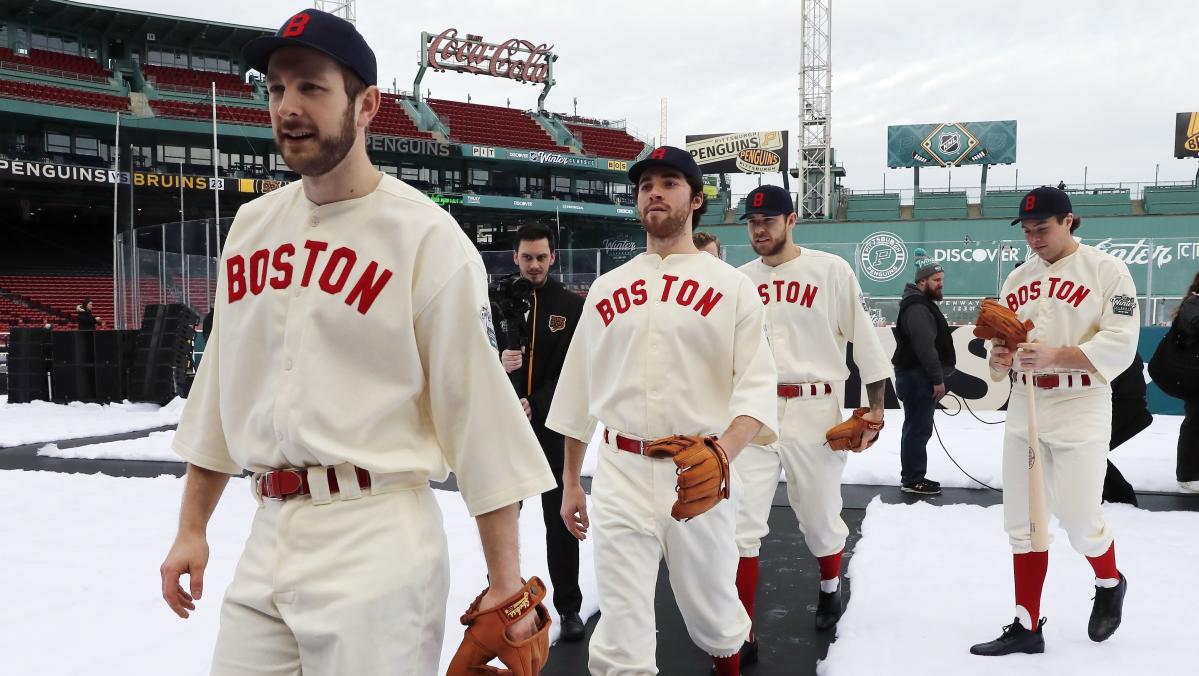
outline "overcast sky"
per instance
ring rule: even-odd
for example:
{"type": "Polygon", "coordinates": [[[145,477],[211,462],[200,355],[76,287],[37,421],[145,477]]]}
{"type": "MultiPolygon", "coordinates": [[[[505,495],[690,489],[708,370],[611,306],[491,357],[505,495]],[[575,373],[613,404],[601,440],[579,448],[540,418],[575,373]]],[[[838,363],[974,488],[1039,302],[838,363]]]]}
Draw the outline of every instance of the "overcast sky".
{"type": "MultiPolygon", "coordinates": [[[[1192,180],[1199,162],[1172,158],[1175,113],[1199,109],[1196,39],[1199,35],[1199,1],[1159,0],[1142,3],[1089,0],[948,1],[837,0],[833,8],[832,142],[848,173],[844,184],[860,190],[887,187],[910,188],[913,171],[886,169],[886,129],[891,124],[1014,119],[1018,121],[1017,164],[990,169],[989,185],[1012,184],[1018,168],[1020,184],[1058,183],[1082,185],[1086,166],[1088,182],[1153,181],[1158,163],[1162,180],[1192,180]]],[[[786,129],[797,135],[800,0],[604,0],[358,0],[358,26],[379,56],[380,83],[410,91],[415,76],[420,32],[457,28],[496,43],[514,37],[552,44],[559,57],[547,109],[570,113],[576,96],[580,115],[627,120],[631,130],[648,139],[659,135],[660,99],[668,98],[668,139],[681,147],[687,134],[786,129]]],[[[223,0],[110,0],[100,4],[274,29],[307,2],[223,0]]],[[[492,78],[452,73],[429,73],[421,86],[434,96],[501,105],[510,97],[513,107],[534,108],[540,88],[492,78]]],[[[978,185],[979,167],[953,169],[953,186],[978,185]]],[[[921,175],[922,186],[943,186],[950,180],[947,169],[926,169],[921,175]]]]}

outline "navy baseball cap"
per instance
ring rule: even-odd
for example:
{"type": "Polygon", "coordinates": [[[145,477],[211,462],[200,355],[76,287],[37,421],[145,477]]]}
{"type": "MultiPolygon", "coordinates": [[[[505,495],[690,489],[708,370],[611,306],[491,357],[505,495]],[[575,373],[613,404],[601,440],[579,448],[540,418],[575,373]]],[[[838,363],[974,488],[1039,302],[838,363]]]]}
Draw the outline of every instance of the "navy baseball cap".
{"type": "Polygon", "coordinates": [[[678,170],[691,182],[695,184],[702,184],[702,173],[691,154],[685,150],[671,146],[661,146],[652,151],[648,156],[634,164],[628,171],[628,175],[631,182],[636,186],[642,173],[647,169],[653,167],[666,167],[678,170]]]}
{"type": "Polygon", "coordinates": [[[244,62],[251,68],[265,74],[272,54],[278,49],[291,46],[307,47],[323,53],[352,71],[368,86],[377,84],[377,66],[375,54],[353,24],[337,16],[315,9],[306,9],[290,17],[277,31],[274,36],[256,38],[245,45],[242,52],[244,62]]]}
{"type": "Polygon", "coordinates": [[[746,196],[746,212],[740,217],[741,221],[753,215],[777,216],[781,214],[785,216],[795,212],[794,204],[790,195],[785,189],[776,185],[764,185],[756,188],[746,196]]]}
{"type": "Polygon", "coordinates": [[[1064,191],[1048,186],[1042,186],[1030,191],[1022,200],[1020,206],[1019,217],[1012,221],[1010,225],[1015,225],[1026,219],[1035,220],[1044,220],[1053,216],[1072,212],[1072,204],[1070,198],[1064,191]]]}

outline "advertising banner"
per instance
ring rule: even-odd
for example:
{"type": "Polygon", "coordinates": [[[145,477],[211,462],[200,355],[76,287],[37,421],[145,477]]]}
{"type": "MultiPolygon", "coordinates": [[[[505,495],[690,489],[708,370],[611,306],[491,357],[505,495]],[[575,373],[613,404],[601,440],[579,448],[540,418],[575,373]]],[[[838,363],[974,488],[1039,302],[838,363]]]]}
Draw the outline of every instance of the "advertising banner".
{"type": "Polygon", "coordinates": [[[788,131],[782,130],[744,133],[686,135],[686,150],[690,152],[704,174],[751,173],[767,173],[786,172],[789,167],[788,131]]]}
{"type": "Polygon", "coordinates": [[[1199,112],[1177,113],[1176,120],[1176,125],[1174,157],[1179,159],[1186,158],[1199,157],[1199,112]]]}
{"type": "Polygon", "coordinates": [[[155,188],[169,190],[194,190],[198,191],[225,190],[247,193],[266,193],[283,186],[289,182],[270,179],[257,179],[215,178],[209,175],[197,175],[138,171],[134,172],[119,172],[108,169],[0,158],[0,178],[12,178],[54,183],[107,185],[115,183],[142,188],[155,188]]]}
{"type": "Polygon", "coordinates": [[[978,164],[1010,164],[1016,161],[1017,124],[1013,119],[1004,121],[958,122],[888,126],[888,168],[931,166],[945,167],[978,164]]]}

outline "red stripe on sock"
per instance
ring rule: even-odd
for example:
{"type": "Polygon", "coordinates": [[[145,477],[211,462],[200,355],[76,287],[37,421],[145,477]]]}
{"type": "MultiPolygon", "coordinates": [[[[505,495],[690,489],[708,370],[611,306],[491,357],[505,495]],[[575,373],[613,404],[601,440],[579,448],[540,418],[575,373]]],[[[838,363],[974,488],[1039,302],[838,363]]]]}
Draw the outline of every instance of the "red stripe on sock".
{"type": "Polygon", "coordinates": [[[1041,595],[1048,565],[1048,551],[1013,555],[1014,576],[1016,604],[1025,608],[1028,612],[1033,626],[1028,629],[1036,630],[1039,619],[1041,595]]]}
{"type": "Polygon", "coordinates": [[[754,638],[752,627],[754,615],[755,598],[759,577],[759,557],[740,557],[738,566],[736,580],[736,586],[739,598],[751,620],[751,630],[748,640],[752,642],[754,638]]]}
{"type": "Polygon", "coordinates": [[[841,570],[841,564],[843,556],[843,550],[832,555],[818,557],[818,561],[821,581],[825,581],[834,579],[840,576],[841,570]]]}
{"type": "Polygon", "coordinates": [[[1113,541],[1105,553],[1097,557],[1086,557],[1093,569],[1096,578],[1103,579],[1119,579],[1120,574],[1117,568],[1113,541]]]}
{"type": "Polygon", "coordinates": [[[713,657],[716,674],[718,676],[740,676],[740,655],[739,652],[727,657],[713,657]]]}

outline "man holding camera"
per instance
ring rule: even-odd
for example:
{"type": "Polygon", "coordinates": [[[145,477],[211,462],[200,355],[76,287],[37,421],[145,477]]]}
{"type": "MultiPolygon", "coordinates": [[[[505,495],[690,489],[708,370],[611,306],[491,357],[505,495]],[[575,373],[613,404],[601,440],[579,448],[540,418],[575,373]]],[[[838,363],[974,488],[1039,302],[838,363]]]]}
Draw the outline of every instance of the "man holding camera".
{"type": "Polygon", "coordinates": [[[527,343],[516,349],[504,349],[501,353],[501,362],[514,381],[521,404],[531,423],[557,481],[556,489],[542,494],[548,563],[553,590],[553,604],[561,616],[561,640],[576,641],[584,638],[585,626],[579,614],[582,597],[578,582],[579,564],[579,542],[568,531],[558,513],[562,502],[563,492],[562,480],[564,439],[562,435],[547,428],[545,422],[568,348],[583,308],[584,300],[548,274],[556,261],[554,235],[545,225],[529,224],[519,229],[516,235],[513,258],[519,269],[519,274],[533,286],[525,321],[527,343]]]}

